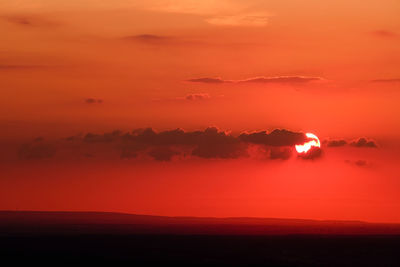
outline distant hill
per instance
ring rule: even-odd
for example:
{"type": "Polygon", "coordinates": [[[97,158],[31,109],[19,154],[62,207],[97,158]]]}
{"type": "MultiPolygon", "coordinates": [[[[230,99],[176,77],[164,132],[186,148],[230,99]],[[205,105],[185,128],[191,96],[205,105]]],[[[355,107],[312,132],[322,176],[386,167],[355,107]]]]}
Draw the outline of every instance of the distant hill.
{"type": "Polygon", "coordinates": [[[358,221],[330,221],[295,219],[263,218],[251,218],[241,217],[223,218],[201,217],[175,217],[140,215],[108,212],[69,212],[59,211],[55,212],[39,211],[0,211],[0,234],[21,233],[30,233],[37,234],[57,232],[68,233],[90,233],[97,234],[101,233],[124,234],[163,234],[208,235],[280,235],[303,234],[336,235],[400,235],[400,224],[369,223],[358,221]]]}
{"type": "Polygon", "coordinates": [[[0,257],[3,262],[12,262],[16,265],[48,264],[60,266],[73,266],[105,264],[112,266],[124,265],[141,266],[267,266],[275,267],[304,266],[324,267],[329,266],[353,267],[358,266],[399,266],[400,224],[379,224],[354,221],[327,221],[292,219],[262,218],[217,218],[169,217],[99,212],[49,212],[27,211],[0,211],[0,257]]]}

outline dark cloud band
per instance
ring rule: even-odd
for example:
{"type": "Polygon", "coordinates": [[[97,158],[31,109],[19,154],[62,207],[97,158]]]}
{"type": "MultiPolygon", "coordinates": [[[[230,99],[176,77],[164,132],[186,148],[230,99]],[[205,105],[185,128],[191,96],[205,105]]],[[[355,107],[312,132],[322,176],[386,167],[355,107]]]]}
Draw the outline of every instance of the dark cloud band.
{"type": "MultiPolygon", "coordinates": [[[[246,157],[255,157],[285,160],[289,159],[294,153],[294,146],[309,141],[304,133],[291,131],[284,129],[276,129],[270,132],[265,131],[247,132],[236,135],[218,129],[214,127],[209,127],[204,130],[194,131],[185,131],[181,129],[177,129],[157,132],[151,128],[136,129],[130,132],[115,131],[102,134],[87,133],[86,135],[71,136],[60,141],[51,142],[38,138],[31,142],[20,147],[18,155],[22,159],[32,159],[51,158],[59,152],[64,155],[66,150],[76,156],[89,155],[93,157],[118,153],[121,159],[148,157],[160,161],[169,161],[176,157],[193,157],[209,159],[232,159],[246,157]]],[[[337,147],[348,145],[359,148],[364,147],[377,148],[376,142],[364,138],[360,138],[351,142],[343,140],[331,140],[324,143],[329,147],[337,147]]],[[[314,159],[321,156],[323,151],[319,148],[315,148],[305,154],[298,155],[304,159],[314,159]]]]}
{"type": "Polygon", "coordinates": [[[262,151],[269,159],[288,159],[291,155],[294,145],[304,143],[308,138],[302,133],[281,129],[277,129],[271,132],[264,131],[249,133],[243,133],[236,136],[213,127],[209,127],[204,130],[196,131],[185,131],[181,129],[177,129],[157,132],[151,128],[139,129],[129,132],[124,133],[120,131],[116,131],[108,133],[100,134],[89,133],[83,136],[71,136],[64,139],[61,143],[56,141],[53,145],[42,140],[32,142],[21,147],[19,154],[21,158],[27,159],[53,157],[57,151],[64,149],[69,144],[78,151],[95,156],[94,150],[98,149],[100,151],[107,146],[106,150],[118,150],[121,158],[136,158],[144,155],[160,161],[168,161],[177,156],[188,157],[186,156],[210,159],[212,158],[229,159],[249,156],[249,146],[254,146],[263,147],[262,151]]]}

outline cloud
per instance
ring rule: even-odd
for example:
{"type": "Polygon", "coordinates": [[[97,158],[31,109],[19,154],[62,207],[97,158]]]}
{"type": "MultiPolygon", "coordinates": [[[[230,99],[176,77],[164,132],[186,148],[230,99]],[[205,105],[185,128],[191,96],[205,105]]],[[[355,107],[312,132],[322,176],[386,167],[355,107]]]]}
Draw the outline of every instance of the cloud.
{"type": "Polygon", "coordinates": [[[167,36],[152,34],[141,34],[137,35],[127,35],[118,39],[126,43],[145,45],[151,47],[173,47],[171,46],[181,47],[209,45],[213,45],[214,43],[205,42],[204,40],[200,40],[195,38],[188,37],[174,36],[167,36]]]}
{"type": "Polygon", "coordinates": [[[360,160],[354,160],[356,161],[350,160],[345,160],[345,163],[356,165],[356,166],[361,167],[371,166],[371,162],[367,162],[369,161],[358,159],[360,160]]]}
{"type": "Polygon", "coordinates": [[[371,80],[371,82],[378,83],[398,83],[400,82],[400,78],[394,78],[390,79],[379,79],[371,80]]]}
{"type": "Polygon", "coordinates": [[[205,100],[210,99],[210,95],[206,93],[197,93],[193,94],[189,94],[185,96],[185,99],[190,101],[201,100],[205,100]]]}
{"type": "Polygon", "coordinates": [[[321,157],[322,155],[322,149],[318,147],[313,147],[306,153],[302,153],[298,154],[298,157],[307,160],[313,160],[321,157]]]}
{"type": "Polygon", "coordinates": [[[18,152],[18,156],[20,159],[24,159],[28,160],[33,159],[38,159],[51,158],[55,155],[56,151],[56,147],[51,144],[45,143],[43,139],[43,138],[40,137],[35,139],[32,143],[24,144],[19,148],[18,152]]]}
{"type": "Polygon", "coordinates": [[[192,151],[192,155],[197,156],[203,158],[238,158],[247,154],[246,151],[247,146],[244,144],[237,138],[223,131],[219,131],[216,127],[210,127],[200,134],[198,139],[196,148],[192,151]]]}
{"type": "Polygon", "coordinates": [[[143,41],[156,40],[163,40],[168,39],[168,37],[156,35],[150,34],[143,34],[139,35],[135,35],[129,36],[124,37],[124,39],[131,40],[139,40],[143,41]]]}
{"type": "Polygon", "coordinates": [[[346,140],[340,139],[336,140],[328,140],[327,142],[327,146],[330,147],[340,147],[344,146],[348,144],[346,140]]]}
{"type": "MultiPolygon", "coordinates": [[[[206,159],[226,159],[249,158],[276,160],[287,160],[295,153],[294,146],[310,140],[304,133],[282,129],[277,129],[270,131],[245,132],[237,134],[221,130],[215,127],[209,127],[203,130],[187,131],[180,128],[162,131],[156,131],[151,128],[139,128],[126,133],[118,130],[104,133],[88,133],[71,136],[50,142],[40,137],[21,146],[18,150],[19,159],[39,159],[56,157],[73,157],[82,158],[82,155],[90,155],[97,158],[107,158],[114,157],[124,159],[153,159],[159,161],[168,161],[194,157],[206,159]]],[[[322,142],[329,147],[352,146],[356,148],[370,147],[375,149],[377,145],[375,141],[363,137],[352,141],[347,141],[343,139],[334,139],[322,142]]],[[[300,159],[315,159],[323,156],[323,151],[318,148],[312,148],[307,154],[297,154],[300,159]]]]}
{"type": "Polygon", "coordinates": [[[0,16],[0,19],[9,23],[19,26],[28,28],[29,27],[43,27],[56,26],[59,24],[58,23],[51,21],[48,20],[38,16],[30,16],[14,15],[11,15],[7,16],[0,16]]]}
{"type": "Polygon", "coordinates": [[[363,166],[367,165],[367,161],[363,160],[356,160],[354,163],[358,166],[363,166]]]}
{"type": "Polygon", "coordinates": [[[375,30],[377,31],[372,31],[371,33],[372,35],[380,38],[391,39],[398,37],[398,34],[392,31],[384,30],[375,30]]]}
{"type": "Polygon", "coordinates": [[[6,65],[8,64],[1,65],[0,63],[0,70],[18,70],[35,69],[47,68],[50,66],[36,65],[6,65]]]}
{"type": "Polygon", "coordinates": [[[158,161],[168,161],[178,158],[194,157],[208,159],[232,159],[244,157],[251,157],[250,147],[258,147],[258,153],[262,158],[286,160],[291,156],[294,144],[301,143],[308,139],[302,133],[279,129],[268,132],[264,131],[234,135],[228,132],[220,130],[215,127],[209,127],[203,130],[193,131],[185,131],[181,129],[176,129],[157,132],[151,128],[141,128],[128,132],[114,131],[101,134],[93,133],[81,134],[61,139],[56,142],[50,143],[40,138],[28,144],[21,146],[19,153],[20,159],[45,158],[53,157],[56,151],[60,151],[60,157],[67,155],[80,158],[84,155],[89,155],[99,158],[103,156],[118,155],[121,159],[144,158],[151,158],[158,161]]]}
{"type": "MultiPolygon", "coordinates": [[[[118,130],[116,130],[110,133],[105,133],[101,135],[99,134],[88,133],[83,137],[83,141],[89,143],[94,143],[111,142],[116,140],[121,136],[122,132],[118,130]]],[[[68,136],[67,140],[72,138],[68,136]]]]}
{"type": "Polygon", "coordinates": [[[169,161],[171,160],[173,156],[181,154],[179,152],[175,151],[169,147],[167,146],[162,146],[160,147],[156,147],[152,149],[149,151],[149,155],[153,158],[158,161],[169,161]]]}
{"type": "Polygon", "coordinates": [[[31,19],[24,17],[3,17],[3,19],[7,20],[9,22],[20,25],[25,26],[33,26],[34,24],[31,19]]]}
{"type": "MultiPolygon", "coordinates": [[[[152,101],[159,102],[178,102],[176,101],[183,102],[181,101],[190,102],[200,102],[204,101],[209,100],[212,98],[209,93],[190,93],[192,94],[188,94],[182,97],[172,97],[160,98],[156,98],[152,99],[152,101]]],[[[214,98],[220,98],[224,97],[224,95],[219,95],[214,98]]]]}
{"type": "Polygon", "coordinates": [[[323,81],[324,79],[320,77],[297,76],[283,76],[269,77],[262,76],[258,77],[254,77],[242,80],[226,80],[219,78],[212,78],[208,77],[189,79],[185,81],[191,82],[202,83],[213,83],[217,84],[226,83],[266,83],[289,84],[297,84],[313,82],[318,81],[323,81]]]}
{"type": "Polygon", "coordinates": [[[148,44],[159,44],[169,42],[173,40],[173,38],[172,37],[164,36],[149,34],[142,34],[138,35],[132,35],[123,37],[122,40],[148,44]]]}
{"type": "Polygon", "coordinates": [[[164,147],[164,149],[169,146],[179,146],[189,148],[191,155],[203,158],[236,158],[244,154],[245,150],[245,146],[238,139],[231,135],[214,127],[210,127],[202,131],[186,132],[181,129],[170,130],[157,133],[152,129],[150,128],[138,131],[137,133],[129,136],[128,142],[142,144],[142,149],[149,147],[164,147]]]}
{"type": "Polygon", "coordinates": [[[292,146],[298,144],[302,144],[308,140],[304,133],[294,132],[283,129],[276,129],[269,133],[265,131],[256,132],[252,133],[242,133],[239,137],[239,139],[245,142],[256,144],[260,144],[270,146],[292,146]]]}
{"type": "Polygon", "coordinates": [[[239,1],[221,0],[171,0],[158,0],[152,5],[143,6],[143,8],[159,12],[175,13],[182,14],[191,14],[201,18],[208,24],[222,26],[235,26],[258,27],[267,25],[268,19],[271,15],[270,13],[257,7],[253,7],[248,3],[240,3],[239,1]]]}
{"type": "Polygon", "coordinates": [[[354,147],[363,148],[361,147],[377,148],[377,144],[372,140],[367,140],[367,139],[363,137],[351,142],[350,145],[354,147]]]}
{"type": "Polygon", "coordinates": [[[283,147],[285,148],[272,148],[270,151],[269,158],[272,159],[277,159],[286,160],[290,158],[292,154],[292,149],[287,147],[283,147]]]}
{"type": "Polygon", "coordinates": [[[103,101],[102,99],[90,98],[86,98],[85,101],[85,103],[90,104],[97,104],[95,103],[99,104],[104,102],[103,101]]]}
{"type": "Polygon", "coordinates": [[[207,78],[196,78],[187,80],[185,80],[189,82],[206,83],[224,83],[231,82],[233,81],[223,80],[220,78],[209,78],[205,77],[207,78]]]}
{"type": "MultiPolygon", "coordinates": [[[[276,147],[270,153],[270,158],[275,159],[289,159],[291,151],[287,150],[287,146],[302,143],[308,139],[303,133],[299,133],[278,129],[268,133],[265,131],[250,134],[244,133],[239,136],[235,136],[214,127],[210,127],[202,131],[187,132],[181,129],[170,130],[157,133],[152,128],[143,129],[139,129],[134,132],[125,135],[126,140],[125,144],[126,146],[123,152],[123,156],[132,154],[136,155],[140,151],[144,151],[149,148],[162,147],[164,152],[167,147],[181,147],[184,152],[190,155],[203,158],[236,158],[248,156],[248,145],[251,144],[276,147]],[[279,147],[285,147],[280,150],[279,147]]],[[[104,136],[97,136],[96,140],[104,140],[104,136]]]]}
{"type": "Polygon", "coordinates": [[[244,80],[241,80],[237,82],[244,83],[306,83],[314,81],[322,81],[323,79],[319,77],[296,76],[295,76],[280,76],[276,77],[256,77],[244,80]]]}
{"type": "Polygon", "coordinates": [[[342,147],[348,145],[359,148],[367,147],[376,148],[378,147],[375,141],[371,140],[367,140],[366,138],[362,137],[356,140],[350,141],[350,142],[343,139],[331,140],[327,140],[323,142],[328,146],[326,147],[342,147]]]}

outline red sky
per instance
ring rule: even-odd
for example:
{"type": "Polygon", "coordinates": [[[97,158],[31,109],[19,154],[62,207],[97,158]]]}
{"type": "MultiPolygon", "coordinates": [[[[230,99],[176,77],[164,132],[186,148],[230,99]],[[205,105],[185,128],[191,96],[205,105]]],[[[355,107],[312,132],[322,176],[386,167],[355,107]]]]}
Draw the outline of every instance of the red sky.
{"type": "Polygon", "coordinates": [[[0,100],[0,209],[65,210],[95,210],[167,215],[288,217],[292,218],[347,219],[400,222],[400,216],[394,212],[400,208],[400,178],[398,165],[400,161],[400,16],[400,3],[396,0],[343,1],[251,0],[130,0],[126,1],[64,0],[0,0],[0,85],[2,96],[0,100]],[[226,149],[218,141],[202,144],[214,154],[205,156],[181,147],[177,148],[180,154],[161,161],[150,153],[157,145],[146,142],[146,151],[135,157],[121,159],[122,151],[132,151],[132,144],[120,140],[90,143],[84,140],[87,133],[102,134],[118,130],[125,134],[139,128],[152,127],[157,132],[181,128],[188,132],[205,129],[211,126],[216,127],[238,142],[238,135],[243,132],[285,129],[295,132],[312,132],[322,140],[346,140],[346,146],[330,147],[326,141],[322,146],[322,156],[313,160],[305,160],[297,157],[291,146],[285,146],[282,151],[290,151],[289,159],[271,160],[271,148],[249,142],[246,155],[224,157],[218,149],[226,149]],[[353,146],[351,142],[363,137],[378,147],[353,146]],[[63,138],[75,136],[74,142],[68,142],[63,138]]]}

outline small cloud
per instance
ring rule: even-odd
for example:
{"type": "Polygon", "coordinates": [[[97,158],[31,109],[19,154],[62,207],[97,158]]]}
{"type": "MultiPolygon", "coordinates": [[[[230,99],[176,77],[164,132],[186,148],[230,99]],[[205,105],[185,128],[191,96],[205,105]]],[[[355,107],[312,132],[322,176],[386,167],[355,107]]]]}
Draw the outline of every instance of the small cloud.
{"type": "Polygon", "coordinates": [[[372,35],[380,38],[391,39],[398,37],[398,34],[392,31],[384,30],[375,30],[377,31],[372,31],[371,33],[372,35]]]}
{"type": "Polygon", "coordinates": [[[0,63],[0,70],[23,70],[36,69],[47,68],[50,66],[36,65],[6,65],[8,64],[1,65],[0,63]]]}
{"type": "Polygon", "coordinates": [[[350,145],[354,147],[363,148],[361,147],[377,148],[377,144],[372,140],[367,140],[367,139],[363,137],[351,142],[350,145]]]}
{"type": "Polygon", "coordinates": [[[392,78],[390,79],[379,79],[371,80],[371,82],[378,83],[400,83],[400,78],[392,78]]]}
{"type": "Polygon", "coordinates": [[[55,26],[59,24],[54,22],[53,22],[38,16],[0,16],[0,19],[9,23],[23,27],[42,27],[55,26]]]}
{"type": "Polygon", "coordinates": [[[103,103],[103,100],[101,99],[91,98],[87,98],[86,100],[85,98],[85,103],[89,104],[93,104],[98,103],[98,104],[103,103]]]}
{"type": "Polygon", "coordinates": [[[141,34],[137,35],[127,35],[118,39],[126,43],[145,45],[151,47],[160,47],[164,46],[168,47],[175,46],[182,47],[204,45],[209,45],[213,43],[204,42],[203,40],[199,40],[194,38],[186,38],[179,36],[167,36],[151,34],[141,34]]]}
{"type": "Polygon", "coordinates": [[[132,35],[123,37],[122,40],[140,43],[147,44],[156,45],[161,44],[165,44],[170,42],[174,40],[174,38],[168,36],[164,36],[149,34],[141,34],[139,35],[132,35]]]}
{"type": "Polygon", "coordinates": [[[211,99],[211,96],[207,93],[195,93],[191,94],[188,94],[183,97],[178,97],[156,98],[152,99],[152,101],[159,102],[165,102],[188,101],[202,101],[211,99]]]}
{"type": "Polygon", "coordinates": [[[358,166],[359,167],[363,167],[370,166],[371,164],[371,163],[365,160],[361,160],[361,159],[359,160],[354,160],[356,161],[350,160],[345,160],[345,164],[346,163],[358,166]]]}
{"type": "Polygon", "coordinates": [[[319,77],[296,76],[279,76],[275,77],[256,77],[238,81],[238,82],[243,83],[306,83],[314,81],[320,81],[324,80],[323,78],[319,77]]]}
{"type": "Polygon", "coordinates": [[[128,36],[123,39],[138,40],[163,40],[168,38],[168,37],[156,35],[150,34],[140,34],[142,35],[138,35],[128,36]]]}
{"type": "Polygon", "coordinates": [[[196,78],[187,80],[185,80],[189,82],[204,83],[225,83],[230,82],[232,81],[223,80],[220,78],[210,78],[207,77],[203,78],[196,78]]]}
{"type": "Polygon", "coordinates": [[[361,148],[364,147],[376,148],[378,147],[375,141],[371,140],[367,140],[366,138],[362,137],[355,140],[349,142],[343,139],[329,140],[325,140],[323,143],[327,145],[329,147],[340,147],[348,145],[355,147],[361,148]]]}
{"type": "Polygon", "coordinates": [[[185,99],[191,101],[201,100],[205,100],[210,99],[210,95],[206,93],[199,93],[195,94],[189,94],[185,96],[185,99]]]}
{"type": "Polygon", "coordinates": [[[327,146],[330,147],[341,147],[347,145],[347,141],[342,139],[337,139],[339,140],[328,140],[327,142],[327,146]]]}
{"type": "Polygon", "coordinates": [[[33,22],[29,19],[25,17],[5,17],[7,18],[3,18],[5,19],[9,22],[20,25],[27,26],[33,26],[33,22]]]}
{"type": "Polygon", "coordinates": [[[367,165],[367,161],[363,160],[358,160],[354,162],[357,166],[363,166],[367,165]]]}

